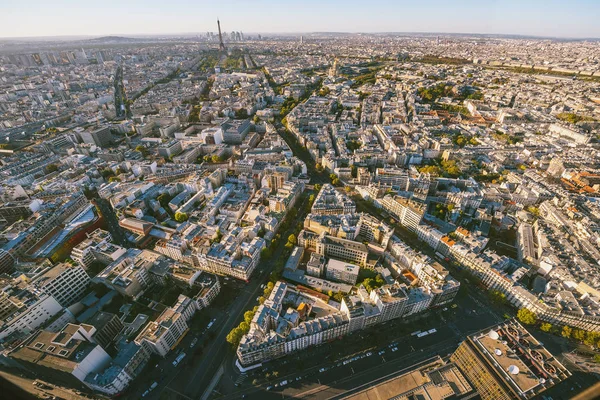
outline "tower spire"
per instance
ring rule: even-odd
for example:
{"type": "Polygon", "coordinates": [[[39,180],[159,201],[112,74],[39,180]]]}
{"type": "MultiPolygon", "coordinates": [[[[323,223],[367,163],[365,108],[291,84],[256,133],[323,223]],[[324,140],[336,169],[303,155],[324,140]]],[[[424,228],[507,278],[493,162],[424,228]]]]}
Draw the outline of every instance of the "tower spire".
{"type": "Polygon", "coordinates": [[[219,50],[222,51],[226,51],[226,48],[223,42],[222,34],[221,31],[220,22],[218,18],[217,19],[218,28],[219,38],[219,42],[220,42],[219,46],[219,50]]]}

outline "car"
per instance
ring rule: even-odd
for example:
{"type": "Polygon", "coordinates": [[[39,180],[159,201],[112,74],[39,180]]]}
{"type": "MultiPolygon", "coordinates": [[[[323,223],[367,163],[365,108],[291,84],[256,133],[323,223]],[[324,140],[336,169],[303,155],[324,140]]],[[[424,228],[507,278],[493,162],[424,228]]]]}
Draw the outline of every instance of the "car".
{"type": "Polygon", "coordinates": [[[281,382],[280,383],[280,387],[283,386],[287,385],[289,383],[287,382],[289,381],[285,380],[281,382]]]}
{"type": "Polygon", "coordinates": [[[444,310],[442,311],[448,311],[448,308],[446,307],[442,309],[444,310]]]}
{"type": "Polygon", "coordinates": [[[295,378],[295,381],[299,381],[303,378],[300,376],[299,376],[295,378]]]}
{"type": "Polygon", "coordinates": [[[378,355],[382,355],[385,354],[385,350],[382,350],[378,352],[378,355]]]}
{"type": "Polygon", "coordinates": [[[326,371],[326,369],[327,368],[323,367],[319,369],[320,374],[321,373],[326,371]]]}
{"type": "Polygon", "coordinates": [[[142,397],[144,397],[148,395],[149,394],[149,390],[146,390],[142,395],[142,397]]]}
{"type": "Polygon", "coordinates": [[[372,356],[373,353],[371,352],[367,352],[369,353],[366,353],[367,358],[368,357],[372,356]]]}
{"type": "Polygon", "coordinates": [[[272,390],[273,388],[273,386],[269,386],[265,389],[268,391],[272,390]]]}
{"type": "Polygon", "coordinates": [[[396,352],[398,349],[399,348],[396,347],[392,348],[392,352],[396,352]]]}
{"type": "Polygon", "coordinates": [[[151,391],[157,387],[158,383],[156,381],[154,382],[153,382],[149,389],[149,391],[151,391]]]}
{"type": "Polygon", "coordinates": [[[190,344],[190,348],[193,348],[197,343],[198,339],[199,338],[195,337],[190,344]]]}

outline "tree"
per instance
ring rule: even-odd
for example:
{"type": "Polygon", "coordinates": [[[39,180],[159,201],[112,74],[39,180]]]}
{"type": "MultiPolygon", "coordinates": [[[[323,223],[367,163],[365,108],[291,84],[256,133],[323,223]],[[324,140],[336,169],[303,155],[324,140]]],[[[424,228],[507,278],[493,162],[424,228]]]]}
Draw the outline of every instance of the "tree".
{"type": "Polygon", "coordinates": [[[237,347],[238,346],[240,341],[244,334],[244,332],[238,327],[233,328],[226,337],[226,341],[232,345],[233,347],[237,347]]]}
{"type": "Polygon", "coordinates": [[[292,235],[289,235],[288,239],[288,243],[294,244],[295,245],[297,240],[296,236],[294,234],[290,234],[292,235]]]}
{"type": "Polygon", "coordinates": [[[248,323],[249,324],[252,320],[254,316],[254,313],[251,311],[246,311],[244,314],[244,321],[248,323]]]}
{"type": "Polygon", "coordinates": [[[244,332],[244,334],[248,332],[250,328],[250,326],[248,322],[242,321],[239,325],[238,327],[244,332]]]}
{"type": "Polygon", "coordinates": [[[148,155],[148,149],[144,146],[140,144],[141,145],[136,146],[135,150],[141,153],[144,158],[148,155]]]}
{"type": "Polygon", "coordinates": [[[260,302],[258,303],[262,305],[265,301],[266,300],[265,297],[261,296],[260,296],[258,301],[260,302]]]}
{"type": "Polygon", "coordinates": [[[320,191],[322,186],[320,185],[322,184],[315,184],[314,186],[314,190],[319,191],[320,191]]]}
{"type": "Polygon", "coordinates": [[[119,178],[115,176],[111,176],[108,180],[108,182],[112,183],[113,182],[119,182],[122,180],[120,179],[119,178]]]}
{"type": "Polygon", "coordinates": [[[55,164],[49,164],[46,168],[47,172],[50,173],[58,171],[58,166],[55,164]]]}
{"type": "Polygon", "coordinates": [[[114,172],[113,170],[109,168],[105,168],[100,172],[101,174],[105,179],[111,176],[114,176],[114,172]]]}
{"type": "Polygon", "coordinates": [[[540,329],[545,332],[550,332],[552,329],[553,328],[551,324],[549,323],[543,323],[540,325],[540,329]]]}
{"type": "Polygon", "coordinates": [[[277,371],[273,371],[272,374],[273,377],[276,378],[279,376],[279,372],[277,371]]]}
{"type": "Polygon", "coordinates": [[[573,329],[572,335],[573,339],[577,340],[578,341],[583,341],[585,340],[586,332],[583,330],[579,329],[575,329],[574,331],[573,329]]]}
{"type": "Polygon", "coordinates": [[[158,196],[157,199],[162,207],[167,207],[168,203],[170,202],[172,198],[169,194],[165,192],[158,196]]]}
{"type": "Polygon", "coordinates": [[[188,220],[188,216],[187,213],[181,212],[176,212],[174,217],[177,222],[184,222],[188,220]]]}
{"type": "Polygon", "coordinates": [[[527,325],[533,325],[537,322],[537,318],[536,314],[525,308],[520,308],[517,313],[517,317],[519,321],[527,325]]]}
{"type": "Polygon", "coordinates": [[[585,341],[584,339],[584,344],[593,347],[596,345],[597,341],[600,336],[600,334],[596,332],[588,331],[586,333],[585,341]]]}
{"type": "Polygon", "coordinates": [[[263,248],[261,251],[261,258],[265,259],[269,259],[271,257],[272,253],[271,249],[269,248],[263,248]]]}
{"type": "Polygon", "coordinates": [[[506,295],[498,290],[491,290],[489,293],[492,301],[495,303],[500,304],[504,304],[506,301],[506,295]]]}
{"type": "Polygon", "coordinates": [[[565,326],[562,328],[561,335],[562,336],[566,338],[571,338],[572,332],[572,328],[569,327],[569,326],[565,326]]]}
{"type": "Polygon", "coordinates": [[[218,163],[222,161],[221,157],[217,155],[213,155],[211,158],[211,161],[214,163],[218,163]]]}

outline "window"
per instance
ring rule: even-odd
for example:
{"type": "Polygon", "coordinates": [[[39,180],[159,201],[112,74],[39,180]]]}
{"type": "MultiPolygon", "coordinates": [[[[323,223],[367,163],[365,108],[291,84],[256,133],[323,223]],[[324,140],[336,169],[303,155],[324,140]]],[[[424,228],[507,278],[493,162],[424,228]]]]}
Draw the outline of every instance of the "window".
{"type": "Polygon", "coordinates": [[[69,351],[67,350],[62,350],[57,353],[61,356],[65,356],[66,357],[69,353],[69,351]]]}
{"type": "Polygon", "coordinates": [[[43,343],[39,342],[38,342],[33,346],[37,349],[41,349],[39,350],[43,349],[44,345],[43,343]]]}
{"type": "Polygon", "coordinates": [[[46,350],[50,352],[54,351],[56,348],[55,346],[49,346],[46,350]]]}

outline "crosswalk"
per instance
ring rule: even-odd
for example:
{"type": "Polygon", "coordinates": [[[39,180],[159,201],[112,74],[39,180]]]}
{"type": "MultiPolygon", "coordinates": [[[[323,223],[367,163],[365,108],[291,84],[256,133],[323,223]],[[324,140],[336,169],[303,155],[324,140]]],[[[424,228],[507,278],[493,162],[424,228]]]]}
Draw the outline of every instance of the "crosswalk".
{"type": "Polygon", "coordinates": [[[242,374],[240,375],[239,375],[235,382],[236,385],[238,385],[242,384],[247,377],[247,375],[246,374],[242,374]]]}

